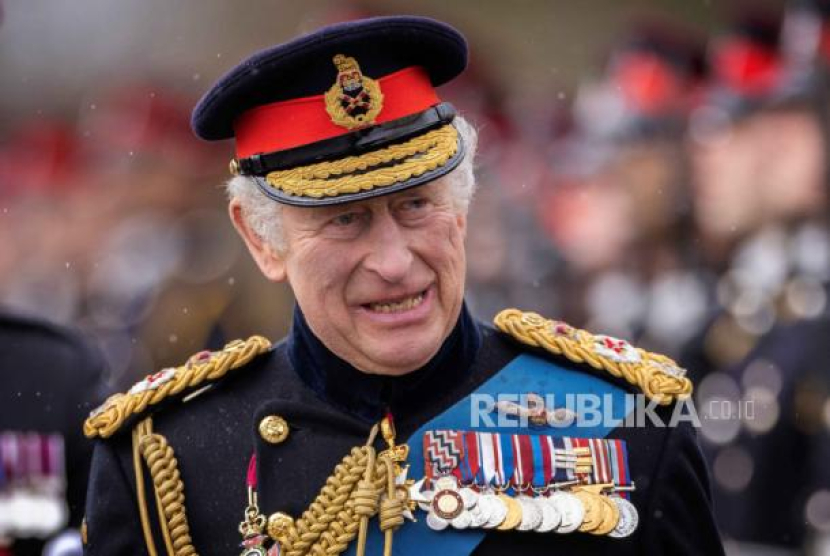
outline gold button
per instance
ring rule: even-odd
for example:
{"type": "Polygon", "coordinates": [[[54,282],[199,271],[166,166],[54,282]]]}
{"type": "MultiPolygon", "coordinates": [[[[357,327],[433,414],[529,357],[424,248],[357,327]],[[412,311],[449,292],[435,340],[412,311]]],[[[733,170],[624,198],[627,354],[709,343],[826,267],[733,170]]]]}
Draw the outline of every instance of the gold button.
{"type": "Polygon", "coordinates": [[[237,159],[231,159],[230,163],[229,164],[229,170],[230,174],[235,176],[239,174],[239,164],[237,159]]]}
{"type": "Polygon", "coordinates": [[[287,539],[291,529],[294,527],[294,521],[292,517],[285,513],[281,512],[275,512],[269,516],[267,523],[267,532],[272,539],[284,544],[285,540],[287,539]]]}
{"type": "Polygon", "coordinates": [[[86,517],[84,516],[82,520],[80,531],[82,543],[84,547],[88,545],[88,529],[86,517]]]}
{"type": "Polygon", "coordinates": [[[269,415],[262,419],[259,425],[259,431],[262,438],[267,442],[273,444],[278,444],[283,442],[288,437],[289,429],[287,422],[282,417],[275,415],[269,415]]]}

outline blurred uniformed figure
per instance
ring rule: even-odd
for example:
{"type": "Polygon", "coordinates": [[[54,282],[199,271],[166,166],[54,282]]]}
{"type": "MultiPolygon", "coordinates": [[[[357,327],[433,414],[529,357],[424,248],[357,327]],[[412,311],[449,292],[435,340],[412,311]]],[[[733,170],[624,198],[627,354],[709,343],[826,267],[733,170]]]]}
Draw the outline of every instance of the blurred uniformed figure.
{"type": "Polygon", "coordinates": [[[718,306],[687,352],[686,361],[702,374],[737,363],[777,321],[815,317],[826,312],[826,295],[822,285],[830,276],[830,244],[826,235],[827,191],[826,139],[819,101],[818,81],[806,81],[788,66],[780,48],[780,26],[775,18],[755,16],[742,19],[731,32],[717,39],[711,48],[712,84],[707,100],[691,116],[689,135],[693,173],[694,213],[701,238],[701,251],[706,264],[719,278],[713,289],[718,306]]]}
{"type": "Polygon", "coordinates": [[[186,363],[153,373],[93,411],[83,427],[88,437],[97,439],[87,504],[87,554],[243,554],[247,556],[325,554],[541,555],[556,552],[579,554],[723,554],[709,503],[708,477],[690,420],[679,419],[692,392],[692,383],[670,358],[636,348],[624,340],[576,329],[533,312],[503,309],[489,326],[473,318],[465,303],[467,211],[475,186],[476,131],[435,89],[463,72],[467,58],[466,39],[453,27],[427,18],[399,16],[339,23],[252,55],[216,83],[197,105],[192,119],[195,132],[206,140],[236,140],[236,157],[231,163],[229,215],[262,272],[272,282],[289,282],[297,300],[291,333],[275,345],[259,335],[190,358],[186,363]],[[653,420],[634,415],[631,394],[649,400],[653,420]],[[604,410],[599,419],[591,409],[566,400],[586,396],[604,410]]]}
{"type": "Polygon", "coordinates": [[[780,30],[776,20],[751,18],[742,22],[713,46],[713,69],[718,81],[709,102],[692,118],[690,140],[694,144],[696,212],[710,264],[722,275],[716,286],[717,309],[687,352],[686,363],[706,374],[696,397],[702,416],[704,445],[713,467],[716,514],[724,532],[739,554],[827,554],[823,536],[830,528],[827,517],[830,477],[826,463],[829,447],[827,415],[830,371],[827,367],[827,282],[830,277],[830,232],[827,227],[827,175],[826,84],[821,67],[822,47],[828,37],[824,8],[807,2],[792,5],[780,30]]]}
{"type": "Polygon", "coordinates": [[[574,106],[577,126],[574,136],[555,150],[551,165],[556,178],[545,206],[545,219],[558,247],[575,272],[585,281],[583,318],[591,327],[617,335],[633,337],[655,349],[674,354],[700,322],[707,305],[704,285],[697,273],[691,238],[686,159],[682,144],[689,105],[695,102],[703,77],[703,49],[693,34],[667,22],[644,22],[629,32],[611,52],[601,81],[580,86],[574,106]]]}
{"type": "Polygon", "coordinates": [[[104,366],[99,354],[76,333],[40,320],[3,313],[0,317],[0,555],[9,556],[73,553],[65,549],[74,546],[74,554],[80,553],[81,543],[79,530],[92,450],[80,430],[85,415],[98,403],[103,392],[104,366]],[[44,551],[44,546],[50,539],[57,552],[44,551]]]}

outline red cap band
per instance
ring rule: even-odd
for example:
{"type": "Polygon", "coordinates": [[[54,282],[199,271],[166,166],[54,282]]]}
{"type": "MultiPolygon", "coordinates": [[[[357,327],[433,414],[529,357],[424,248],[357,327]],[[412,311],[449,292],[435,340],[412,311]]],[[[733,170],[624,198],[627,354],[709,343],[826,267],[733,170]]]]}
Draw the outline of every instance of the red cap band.
{"type": "MultiPolygon", "coordinates": [[[[353,131],[335,124],[326,110],[324,95],[318,95],[259,106],[240,115],[234,123],[237,157],[245,158],[258,153],[281,151],[346,134],[353,131]]],[[[379,124],[421,112],[440,102],[426,71],[420,67],[409,67],[378,79],[383,96],[383,107],[372,125],[379,124]]]]}

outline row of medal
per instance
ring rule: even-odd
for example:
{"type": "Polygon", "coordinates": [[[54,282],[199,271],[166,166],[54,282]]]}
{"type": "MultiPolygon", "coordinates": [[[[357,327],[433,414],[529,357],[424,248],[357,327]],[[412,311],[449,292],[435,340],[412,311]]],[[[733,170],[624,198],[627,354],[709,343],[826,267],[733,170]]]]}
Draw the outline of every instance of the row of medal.
{"type": "Polygon", "coordinates": [[[60,530],[67,523],[68,513],[65,497],[64,443],[62,435],[32,433],[0,432],[0,537],[24,538],[28,537],[45,538],[60,530]]]}
{"type": "Polygon", "coordinates": [[[429,431],[424,437],[424,452],[426,477],[409,489],[409,498],[427,513],[426,522],[432,530],[480,528],[485,529],[565,533],[578,531],[618,538],[628,537],[636,530],[639,520],[637,509],[628,499],[628,492],[634,488],[629,479],[625,441],[609,439],[590,439],[453,431],[429,431]]]}

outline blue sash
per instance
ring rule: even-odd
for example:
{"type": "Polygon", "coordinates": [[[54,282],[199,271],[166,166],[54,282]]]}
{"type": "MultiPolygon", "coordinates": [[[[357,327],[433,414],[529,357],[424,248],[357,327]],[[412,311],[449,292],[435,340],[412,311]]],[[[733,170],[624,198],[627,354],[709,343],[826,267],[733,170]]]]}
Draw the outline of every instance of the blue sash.
{"type": "MultiPolygon", "coordinates": [[[[517,357],[472,393],[459,401],[442,414],[423,425],[409,439],[409,478],[419,479],[424,476],[423,446],[422,441],[424,433],[430,430],[449,429],[493,432],[516,434],[566,436],[586,438],[603,438],[621,423],[632,408],[628,407],[625,391],[604,380],[584,372],[567,369],[545,359],[531,355],[524,354],[517,357]],[[560,427],[542,426],[530,428],[515,426],[499,428],[495,413],[488,414],[496,426],[490,428],[484,419],[480,419],[476,427],[472,421],[474,395],[485,395],[496,399],[499,394],[522,395],[533,392],[543,396],[555,394],[555,407],[565,407],[566,395],[591,394],[610,403],[610,422],[593,426],[576,426],[560,427]]],[[[400,556],[420,556],[424,554],[455,556],[465,556],[471,553],[484,538],[487,531],[475,529],[459,530],[450,528],[437,532],[427,527],[424,513],[419,511],[415,523],[407,521],[394,535],[393,554],[400,556]]],[[[375,521],[370,524],[367,540],[366,554],[370,556],[382,556],[383,538],[375,521]]],[[[351,543],[345,554],[353,556],[356,543],[351,543]]]]}

